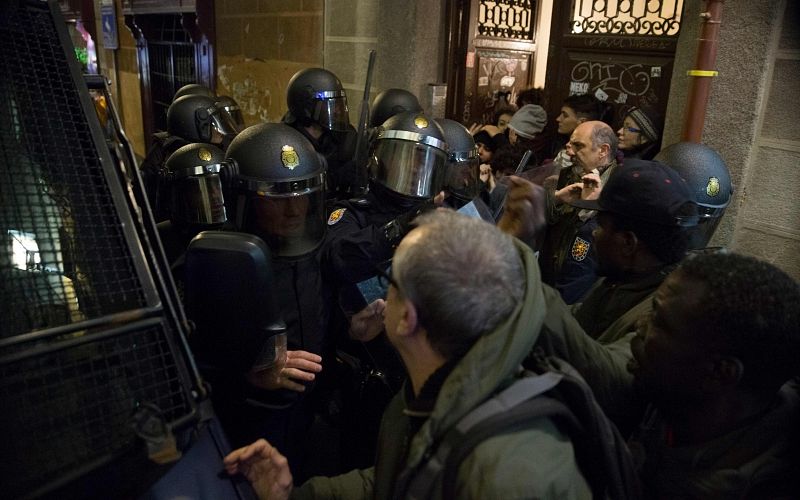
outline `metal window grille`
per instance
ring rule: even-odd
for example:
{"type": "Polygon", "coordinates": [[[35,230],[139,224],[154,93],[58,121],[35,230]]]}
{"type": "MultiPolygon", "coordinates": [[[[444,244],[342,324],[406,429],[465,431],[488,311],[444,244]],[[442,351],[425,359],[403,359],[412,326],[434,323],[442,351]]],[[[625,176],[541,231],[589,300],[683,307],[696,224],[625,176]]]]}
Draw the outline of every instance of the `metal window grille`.
{"type": "Polygon", "coordinates": [[[573,10],[572,33],[604,35],[667,36],[677,36],[680,29],[680,19],[683,8],[683,0],[573,0],[573,10]]]}
{"type": "Polygon", "coordinates": [[[155,127],[159,131],[166,131],[166,121],[167,111],[175,93],[181,86],[197,82],[195,55],[195,46],[181,24],[181,17],[178,13],[169,15],[155,15],[159,27],[157,39],[148,41],[148,55],[150,67],[150,78],[155,127]]]}
{"type": "Polygon", "coordinates": [[[533,41],[535,34],[535,12],[536,2],[531,0],[480,0],[478,11],[478,35],[486,37],[533,41]]]}

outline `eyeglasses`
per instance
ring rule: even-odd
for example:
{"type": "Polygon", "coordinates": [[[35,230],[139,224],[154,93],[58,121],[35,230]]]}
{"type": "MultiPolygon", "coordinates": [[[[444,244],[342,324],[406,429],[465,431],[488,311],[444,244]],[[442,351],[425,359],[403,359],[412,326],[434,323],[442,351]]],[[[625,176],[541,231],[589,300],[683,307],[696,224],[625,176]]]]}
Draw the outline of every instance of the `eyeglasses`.
{"type": "Polygon", "coordinates": [[[393,285],[398,291],[400,288],[396,281],[390,276],[391,270],[391,261],[387,261],[382,263],[375,266],[375,270],[377,275],[378,281],[381,287],[388,289],[389,285],[393,285]]]}
{"type": "Polygon", "coordinates": [[[632,127],[623,127],[623,129],[629,132],[634,133],[641,133],[641,129],[636,128],[632,127]]]}

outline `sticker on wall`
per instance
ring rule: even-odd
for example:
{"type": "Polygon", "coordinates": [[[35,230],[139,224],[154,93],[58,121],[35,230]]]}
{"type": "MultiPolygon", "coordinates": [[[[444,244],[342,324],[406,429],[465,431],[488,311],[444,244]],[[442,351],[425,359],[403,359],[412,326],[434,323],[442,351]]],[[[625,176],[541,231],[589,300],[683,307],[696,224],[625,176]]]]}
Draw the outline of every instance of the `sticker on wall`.
{"type": "Polygon", "coordinates": [[[604,102],[608,100],[609,95],[604,91],[601,89],[597,89],[594,94],[597,99],[604,102]]]}
{"type": "Polygon", "coordinates": [[[652,69],[650,70],[651,74],[650,76],[653,78],[657,78],[661,77],[661,67],[657,67],[655,66],[650,68],[652,69]]]}
{"type": "Polygon", "coordinates": [[[489,84],[489,78],[485,76],[483,77],[479,77],[478,80],[478,86],[481,87],[488,86],[489,84]]]}
{"type": "Polygon", "coordinates": [[[466,68],[473,68],[475,63],[475,52],[473,51],[468,51],[466,57],[466,68]]]}
{"type": "Polygon", "coordinates": [[[623,104],[627,102],[628,94],[624,93],[620,93],[617,98],[614,102],[615,102],[619,104],[623,104]]]}
{"type": "Polygon", "coordinates": [[[501,78],[500,83],[501,87],[511,87],[513,86],[515,81],[515,77],[510,75],[506,75],[501,78]]]}
{"type": "Polygon", "coordinates": [[[580,94],[584,94],[588,93],[589,87],[589,82],[580,82],[572,81],[570,84],[570,95],[580,94]]]}

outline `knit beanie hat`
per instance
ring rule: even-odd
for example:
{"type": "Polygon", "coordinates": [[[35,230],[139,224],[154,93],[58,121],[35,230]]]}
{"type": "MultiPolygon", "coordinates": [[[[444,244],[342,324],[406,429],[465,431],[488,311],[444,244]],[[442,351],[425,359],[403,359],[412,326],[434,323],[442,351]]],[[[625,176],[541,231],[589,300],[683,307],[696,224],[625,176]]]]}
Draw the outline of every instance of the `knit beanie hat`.
{"type": "Polygon", "coordinates": [[[529,104],[522,107],[514,114],[508,126],[515,131],[518,136],[528,139],[532,139],[545,128],[547,120],[547,115],[544,109],[538,105],[529,104]]]}
{"type": "Polygon", "coordinates": [[[645,108],[634,107],[625,115],[628,116],[638,124],[642,135],[650,142],[657,142],[660,137],[660,130],[658,126],[658,119],[656,113],[652,110],[645,108]]]}

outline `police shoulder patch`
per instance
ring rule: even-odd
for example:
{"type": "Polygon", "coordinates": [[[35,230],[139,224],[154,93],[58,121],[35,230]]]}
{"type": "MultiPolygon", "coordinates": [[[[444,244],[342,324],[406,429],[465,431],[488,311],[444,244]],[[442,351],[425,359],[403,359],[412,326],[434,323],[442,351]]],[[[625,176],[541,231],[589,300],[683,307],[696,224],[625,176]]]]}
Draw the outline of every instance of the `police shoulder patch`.
{"type": "Polygon", "coordinates": [[[327,222],[328,225],[333,225],[340,221],[344,214],[346,210],[345,208],[340,208],[335,210],[331,213],[327,222]]]}
{"type": "Polygon", "coordinates": [[[584,239],[580,237],[576,237],[573,243],[571,250],[571,255],[573,259],[579,262],[584,260],[588,253],[590,247],[590,243],[584,239]]]}

